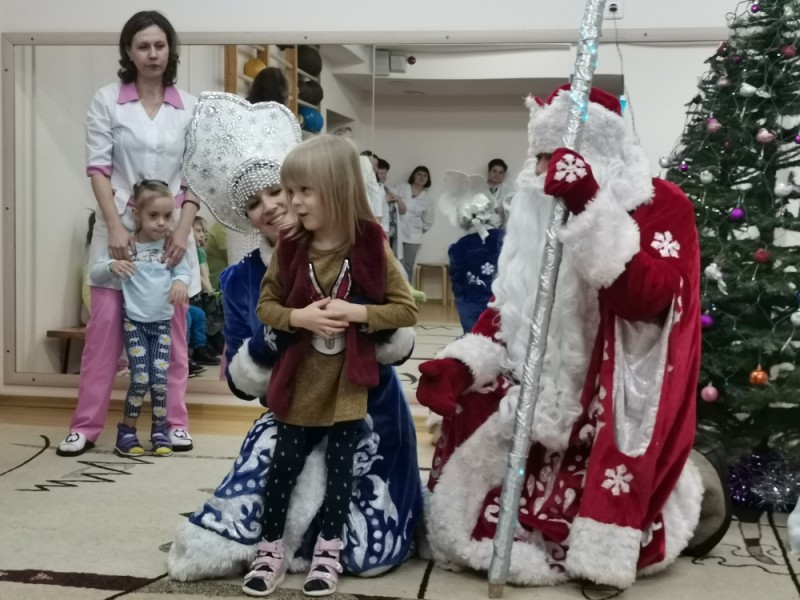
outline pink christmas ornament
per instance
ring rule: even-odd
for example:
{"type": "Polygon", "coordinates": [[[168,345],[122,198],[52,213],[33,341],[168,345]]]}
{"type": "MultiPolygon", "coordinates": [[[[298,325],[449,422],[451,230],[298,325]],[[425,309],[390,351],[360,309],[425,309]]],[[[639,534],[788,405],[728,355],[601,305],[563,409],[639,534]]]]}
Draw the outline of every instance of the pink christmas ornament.
{"type": "Polygon", "coordinates": [[[701,315],[701,327],[704,329],[708,329],[714,325],[714,319],[712,315],[706,313],[701,315]]]}
{"type": "Polygon", "coordinates": [[[795,58],[797,54],[797,48],[792,45],[785,45],[781,47],[780,52],[783,57],[788,60],[795,58]]]}
{"type": "Polygon", "coordinates": [[[765,264],[770,262],[772,258],[770,254],[765,248],[760,248],[755,251],[753,257],[756,263],[765,264]]]}
{"type": "Polygon", "coordinates": [[[744,219],[745,213],[743,209],[739,207],[734,207],[729,213],[729,219],[733,221],[738,221],[744,219]]]}
{"type": "Polygon", "coordinates": [[[709,383],[708,385],[701,389],[701,398],[706,402],[713,402],[717,401],[719,397],[719,393],[717,389],[713,385],[709,383]]]}
{"type": "Polygon", "coordinates": [[[758,132],[756,136],[756,141],[762,144],[769,144],[775,141],[776,135],[772,132],[762,127],[758,132]]]}
{"type": "Polygon", "coordinates": [[[718,133],[722,129],[722,125],[715,117],[711,117],[707,119],[707,131],[710,133],[718,133]]]}

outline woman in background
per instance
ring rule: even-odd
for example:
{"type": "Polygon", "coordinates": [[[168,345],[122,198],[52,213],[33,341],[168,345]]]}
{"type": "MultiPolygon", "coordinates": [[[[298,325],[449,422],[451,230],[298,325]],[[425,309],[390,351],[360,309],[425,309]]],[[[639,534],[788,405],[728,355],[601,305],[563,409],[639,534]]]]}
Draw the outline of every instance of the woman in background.
{"type": "MultiPolygon", "coordinates": [[[[173,194],[179,215],[178,225],[167,239],[164,259],[168,267],[176,266],[187,252],[193,275],[189,297],[199,292],[199,273],[191,229],[199,205],[193,194],[182,187],[181,167],[185,149],[185,138],[196,98],[175,87],[178,62],[178,39],[172,24],[158,11],[141,11],[131,16],[121,31],[119,43],[120,60],[119,81],[98,90],[89,107],[86,122],[87,171],[99,208],[89,254],[90,265],[106,250],[112,259],[129,261],[134,244],[132,234],[135,228],[131,204],[134,184],[144,178],[163,181],[173,194]]],[[[91,308],[81,363],[77,406],[66,439],[58,446],[57,455],[76,456],[93,447],[104,426],[118,361],[123,345],[122,308],[123,299],[118,280],[101,285],[91,284],[91,308]]],[[[185,395],[188,378],[188,351],[186,339],[186,302],[175,306],[172,322],[174,341],[171,350],[168,389],[167,393],[169,434],[175,451],[192,449],[192,439],[189,434],[185,395]]]]}
{"type": "Polygon", "coordinates": [[[407,183],[397,186],[394,191],[400,198],[406,209],[405,213],[400,216],[400,237],[403,245],[402,262],[410,281],[413,281],[416,258],[424,234],[432,227],[434,220],[434,208],[432,199],[428,197],[427,191],[431,184],[431,177],[428,168],[424,166],[417,166],[410,175],[407,183]]]}

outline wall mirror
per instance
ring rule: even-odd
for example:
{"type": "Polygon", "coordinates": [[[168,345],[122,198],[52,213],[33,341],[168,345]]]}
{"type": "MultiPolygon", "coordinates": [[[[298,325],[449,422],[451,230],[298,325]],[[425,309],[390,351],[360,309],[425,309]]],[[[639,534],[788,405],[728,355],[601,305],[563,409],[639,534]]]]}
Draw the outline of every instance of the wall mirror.
{"type": "MultiPolygon", "coordinates": [[[[95,90],[114,80],[117,67],[116,35],[54,34],[8,34],[3,36],[4,94],[4,239],[6,255],[4,300],[5,322],[4,361],[6,384],[76,388],[82,346],[80,340],[67,341],[47,333],[81,325],[81,277],[89,213],[96,205],[84,169],[84,123],[86,108],[95,90]]],[[[349,128],[359,147],[372,150],[391,164],[388,184],[403,183],[416,165],[427,165],[433,179],[429,194],[434,201],[447,169],[485,176],[488,160],[501,157],[510,165],[505,181],[512,182],[523,164],[527,148],[525,96],[544,95],[564,81],[574,62],[574,47],[568,43],[358,44],[353,34],[346,42],[317,45],[322,67],[318,78],[325,95],[319,106],[327,133],[349,128]]],[[[233,79],[240,94],[249,87],[243,65],[266,51],[282,56],[292,39],[271,40],[280,46],[268,46],[268,36],[183,34],[178,85],[196,95],[205,90],[222,90],[233,79]]],[[[418,254],[419,262],[446,262],[447,247],[462,234],[439,213],[418,254]]],[[[189,381],[189,390],[215,402],[231,397],[215,366],[189,381]]],[[[622,77],[610,67],[611,72],[597,71],[597,83],[612,92],[622,92],[622,77]]],[[[441,279],[434,279],[425,291],[433,301],[442,296],[441,279]]],[[[128,380],[118,376],[116,387],[124,390],[128,380]]],[[[214,223],[205,208],[200,213],[214,223]]]]}
{"type": "MultiPolygon", "coordinates": [[[[376,46],[375,106],[373,150],[391,165],[387,179],[390,187],[405,184],[417,166],[427,166],[432,184],[425,193],[428,201],[437,205],[433,225],[423,237],[416,263],[443,264],[448,262],[448,247],[466,232],[451,224],[439,209],[437,200],[447,171],[458,171],[487,178],[489,160],[500,158],[509,166],[504,182],[511,187],[525,160],[528,146],[526,97],[534,95],[544,98],[557,86],[567,81],[575,56],[574,46],[567,44],[497,44],[408,45],[376,46]]],[[[600,71],[595,75],[595,85],[618,95],[623,93],[623,77],[617,73],[600,71]]],[[[420,284],[431,299],[442,298],[442,278],[433,272],[423,272],[420,284]]]]}
{"type": "MultiPolygon", "coordinates": [[[[85,114],[95,90],[116,80],[119,59],[116,35],[49,34],[11,34],[3,36],[5,165],[4,177],[5,257],[5,383],[76,388],[82,347],[80,328],[87,315],[82,308],[82,268],[87,258],[88,219],[96,204],[85,170],[85,114]]],[[[246,95],[253,75],[266,64],[284,69],[291,88],[290,108],[316,111],[320,117],[311,128],[329,132],[346,129],[360,147],[372,140],[372,46],[367,44],[338,44],[293,45],[290,39],[271,44],[268,33],[245,40],[234,37],[208,40],[208,35],[181,35],[181,58],[177,86],[195,95],[207,90],[224,90],[246,95]]],[[[220,381],[220,367],[210,365],[190,381],[189,391],[230,396],[226,384],[220,381]]],[[[200,212],[211,230],[216,222],[205,206],[200,212]]],[[[238,261],[236,239],[231,239],[231,261],[238,261]]],[[[119,376],[114,387],[127,388],[127,378],[119,376]]]]}

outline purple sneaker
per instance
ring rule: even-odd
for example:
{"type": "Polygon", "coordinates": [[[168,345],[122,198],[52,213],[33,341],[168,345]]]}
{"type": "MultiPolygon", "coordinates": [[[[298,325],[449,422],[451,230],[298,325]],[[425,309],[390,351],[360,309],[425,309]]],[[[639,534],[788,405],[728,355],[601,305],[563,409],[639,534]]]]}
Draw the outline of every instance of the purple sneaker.
{"type": "Polygon", "coordinates": [[[118,432],[115,447],[115,453],[124,457],[135,457],[144,455],[144,450],[139,441],[136,432],[136,428],[126,426],[122,423],[118,423],[117,428],[118,432]]]}
{"type": "Polygon", "coordinates": [[[151,431],[151,439],[153,456],[166,457],[173,455],[172,443],[168,431],[168,424],[165,422],[157,425],[153,424],[151,431]]]}

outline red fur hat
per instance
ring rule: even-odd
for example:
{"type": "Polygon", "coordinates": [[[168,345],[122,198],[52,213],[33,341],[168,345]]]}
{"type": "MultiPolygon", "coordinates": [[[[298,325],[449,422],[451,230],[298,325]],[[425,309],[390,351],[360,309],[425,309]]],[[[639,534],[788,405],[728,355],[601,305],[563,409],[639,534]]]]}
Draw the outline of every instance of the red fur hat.
{"type": "MultiPolygon", "coordinates": [[[[617,97],[599,88],[593,87],[590,92],[589,101],[600,105],[610,111],[615,113],[620,116],[622,115],[622,107],[617,97]]],[[[560,86],[551,93],[544,104],[551,104],[557,95],[562,91],[571,91],[571,84],[567,83],[560,86]]]]}

